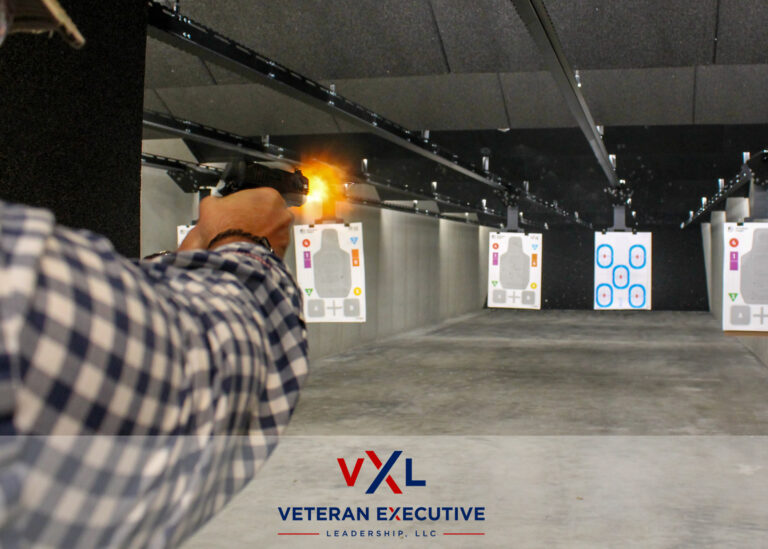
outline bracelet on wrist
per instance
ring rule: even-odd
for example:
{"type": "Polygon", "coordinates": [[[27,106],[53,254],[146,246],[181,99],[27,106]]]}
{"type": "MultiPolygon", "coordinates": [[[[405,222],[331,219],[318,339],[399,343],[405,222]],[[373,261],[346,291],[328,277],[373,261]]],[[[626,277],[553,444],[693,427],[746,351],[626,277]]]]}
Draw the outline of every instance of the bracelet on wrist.
{"type": "Polygon", "coordinates": [[[248,232],[238,229],[230,229],[219,233],[208,243],[207,248],[209,250],[217,243],[225,239],[233,237],[239,237],[264,246],[272,253],[273,250],[267,238],[262,236],[258,236],[248,232]]]}
{"type": "Polygon", "coordinates": [[[158,257],[164,256],[172,254],[177,252],[168,250],[164,250],[146,256],[142,259],[145,260],[149,260],[154,259],[158,257]]]}

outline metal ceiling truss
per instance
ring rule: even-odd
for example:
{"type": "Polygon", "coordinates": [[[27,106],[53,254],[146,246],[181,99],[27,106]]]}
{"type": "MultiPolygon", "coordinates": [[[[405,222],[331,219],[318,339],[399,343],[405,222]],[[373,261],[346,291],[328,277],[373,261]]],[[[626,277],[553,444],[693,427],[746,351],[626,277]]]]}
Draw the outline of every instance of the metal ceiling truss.
{"type": "Polygon", "coordinates": [[[768,150],[764,150],[747,158],[738,174],[726,182],[721,181],[717,192],[712,197],[702,197],[700,206],[696,211],[691,210],[687,219],[681,223],[680,228],[684,229],[716,208],[737,191],[746,185],[752,183],[763,188],[768,186],[768,150]]]}
{"type": "MultiPolygon", "coordinates": [[[[425,133],[409,130],[356,103],[337,94],[333,88],[326,87],[279,64],[195,21],[154,1],[148,0],[148,34],[152,37],[204,60],[214,63],[253,81],[353,124],[422,157],[440,164],[489,188],[507,205],[521,195],[536,201],[558,215],[582,225],[582,221],[564,210],[554,207],[521,190],[521,184],[507,181],[500,177],[471,163],[461,160],[459,156],[431,141],[425,133]]],[[[200,128],[214,132],[228,140],[231,134],[200,125],[200,128]]],[[[152,120],[148,121],[145,112],[145,126],[154,127],[152,120]]],[[[252,152],[264,154],[264,149],[257,147],[252,152]]],[[[243,144],[240,149],[229,149],[245,153],[243,144]]],[[[496,212],[486,212],[492,215],[496,212]]]]}
{"type": "MultiPolygon", "coordinates": [[[[345,200],[352,203],[379,207],[403,212],[420,214],[438,218],[457,220],[457,218],[443,212],[435,212],[425,208],[419,208],[417,202],[422,201],[432,202],[438,206],[446,206],[466,214],[472,213],[477,214],[479,220],[465,219],[469,223],[483,225],[482,218],[506,219],[492,210],[464,206],[440,195],[428,196],[410,192],[404,192],[369,177],[363,181],[350,181],[346,189],[345,200]],[[414,206],[411,208],[378,200],[364,199],[350,195],[351,185],[368,184],[377,188],[393,190],[404,196],[397,197],[402,201],[407,201],[413,197],[414,206]]],[[[215,187],[223,174],[223,170],[219,168],[148,153],[142,153],[141,158],[142,165],[166,171],[184,192],[190,193],[197,192],[205,188],[215,187]]]]}
{"type": "MultiPolygon", "coordinates": [[[[144,126],[190,140],[200,142],[242,155],[249,156],[259,161],[282,162],[298,167],[302,163],[297,153],[288,149],[271,144],[257,141],[238,135],[152,111],[144,111],[144,126]]],[[[353,184],[368,184],[380,189],[394,193],[403,200],[414,199],[434,202],[438,205],[454,209],[461,212],[470,212],[501,220],[506,219],[506,214],[493,209],[475,206],[470,203],[456,200],[449,196],[437,193],[427,194],[414,191],[368,172],[350,172],[332,166],[344,181],[353,184]]],[[[184,180],[202,175],[206,177],[216,169],[193,163],[146,154],[142,154],[142,164],[172,171],[172,178],[184,188],[178,180],[184,171],[184,180]]],[[[208,186],[202,178],[197,186],[208,186]]]]}
{"type": "Polygon", "coordinates": [[[292,158],[285,149],[268,143],[257,141],[228,132],[186,120],[182,120],[166,114],[148,110],[143,111],[143,125],[148,128],[155,129],[182,138],[186,138],[242,155],[246,155],[264,161],[270,161],[279,160],[294,164],[299,164],[298,158],[292,158]]]}
{"type": "Polygon", "coordinates": [[[184,192],[190,193],[197,192],[205,187],[215,187],[221,178],[223,171],[217,168],[207,166],[185,161],[147,153],[142,153],[141,158],[142,166],[146,166],[155,168],[165,170],[168,174],[184,192]]]}
{"type": "Polygon", "coordinates": [[[566,57],[554,26],[542,0],[511,0],[520,17],[541,53],[544,62],[566,102],[569,109],[579,125],[608,181],[608,185],[605,190],[613,197],[615,203],[624,201],[628,196],[623,184],[618,178],[615,169],[615,155],[609,155],[603,141],[601,128],[596,125],[580,89],[581,85],[566,57]]]}
{"type": "Polygon", "coordinates": [[[480,214],[477,221],[468,217],[463,219],[450,214],[434,212],[427,209],[409,208],[405,206],[401,206],[380,201],[376,201],[347,196],[345,200],[349,203],[385,209],[407,213],[423,215],[430,217],[455,221],[461,221],[473,225],[486,225],[478,219],[480,219],[480,214]]]}

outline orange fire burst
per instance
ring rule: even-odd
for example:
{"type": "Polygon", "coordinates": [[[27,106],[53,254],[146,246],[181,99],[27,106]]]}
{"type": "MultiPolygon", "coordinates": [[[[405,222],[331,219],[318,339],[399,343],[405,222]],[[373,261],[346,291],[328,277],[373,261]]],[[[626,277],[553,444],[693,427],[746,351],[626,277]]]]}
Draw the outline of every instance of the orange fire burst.
{"type": "Polygon", "coordinates": [[[335,168],[321,161],[313,159],[313,160],[302,163],[300,168],[303,174],[309,180],[309,192],[306,203],[322,203],[331,199],[339,199],[343,197],[342,175],[335,168]]]}

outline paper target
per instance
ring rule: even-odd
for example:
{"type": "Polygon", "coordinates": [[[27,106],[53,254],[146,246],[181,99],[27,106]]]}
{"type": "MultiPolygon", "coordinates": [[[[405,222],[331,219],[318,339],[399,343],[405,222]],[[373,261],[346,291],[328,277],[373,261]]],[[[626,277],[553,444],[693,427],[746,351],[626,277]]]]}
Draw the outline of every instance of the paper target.
{"type": "Polygon", "coordinates": [[[651,310],[651,262],[652,242],[651,233],[595,232],[595,280],[594,310],[624,309],[629,310],[651,310]]]}
{"type": "Polygon", "coordinates": [[[298,225],[294,227],[294,242],[296,254],[296,263],[297,279],[303,293],[305,318],[307,322],[366,322],[366,301],[363,243],[363,229],[361,223],[345,224],[298,225]]]}
{"type": "Polygon", "coordinates": [[[488,308],[508,308],[541,309],[542,234],[506,233],[491,233],[489,239],[489,253],[488,308]]]}
{"type": "Polygon", "coordinates": [[[768,331],[768,223],[726,223],[724,227],[723,303],[723,313],[722,326],[725,331],[768,331]]]}

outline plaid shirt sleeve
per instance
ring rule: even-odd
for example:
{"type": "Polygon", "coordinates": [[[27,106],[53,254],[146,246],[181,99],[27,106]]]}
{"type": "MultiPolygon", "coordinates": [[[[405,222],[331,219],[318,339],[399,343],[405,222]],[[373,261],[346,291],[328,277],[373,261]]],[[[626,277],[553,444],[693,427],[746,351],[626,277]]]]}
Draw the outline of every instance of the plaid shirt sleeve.
{"type": "Polygon", "coordinates": [[[167,255],[152,261],[131,262],[119,256],[102,236],[56,226],[50,212],[0,203],[0,547],[174,547],[222,507],[249,480],[268,457],[289,420],[308,370],[306,332],[301,312],[301,293],[282,261],[257,244],[231,243],[211,252],[197,251],[167,255]]]}

